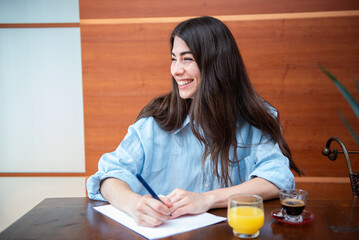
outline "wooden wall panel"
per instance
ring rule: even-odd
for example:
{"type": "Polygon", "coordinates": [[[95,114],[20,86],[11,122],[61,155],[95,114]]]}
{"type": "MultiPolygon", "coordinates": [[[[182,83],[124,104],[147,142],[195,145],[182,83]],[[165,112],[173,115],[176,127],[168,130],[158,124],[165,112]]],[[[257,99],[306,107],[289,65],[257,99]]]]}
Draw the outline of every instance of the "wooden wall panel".
{"type": "Polygon", "coordinates": [[[87,172],[94,172],[97,168],[98,159],[103,153],[113,151],[126,134],[128,126],[132,123],[143,106],[152,98],[165,93],[171,91],[170,62],[169,36],[174,24],[132,24],[128,25],[82,26],[82,41],[84,92],[86,154],[87,172]]]}
{"type": "MultiPolygon", "coordinates": [[[[358,148],[337,115],[336,109],[341,109],[359,133],[359,126],[358,121],[347,103],[332,83],[321,71],[318,67],[318,62],[327,68],[347,86],[353,94],[356,94],[354,76],[359,76],[359,31],[355,30],[359,28],[359,17],[348,17],[346,18],[335,18],[303,19],[242,22],[228,22],[227,24],[235,35],[253,83],[260,94],[277,108],[280,112],[284,130],[288,141],[292,149],[294,157],[300,166],[311,176],[345,176],[347,172],[345,162],[341,159],[333,163],[321,155],[321,150],[329,137],[336,135],[344,140],[350,150],[358,148]]],[[[357,160],[354,165],[359,171],[359,165],[357,160]]],[[[359,159],[354,154],[353,159],[359,159]]]]}
{"type": "MultiPolygon", "coordinates": [[[[349,149],[358,149],[351,137],[337,115],[336,110],[340,108],[359,133],[358,121],[342,96],[326,76],[318,68],[319,62],[335,75],[355,94],[354,76],[359,76],[359,16],[345,17],[289,19],[247,21],[226,21],[237,41],[252,81],[258,92],[280,111],[284,132],[297,162],[306,172],[308,176],[324,176],[347,177],[347,170],[344,159],[340,157],[335,163],[321,155],[321,150],[329,137],[336,135],[344,141],[349,149]]],[[[125,135],[128,127],[135,119],[141,108],[151,99],[171,89],[169,66],[170,60],[168,38],[176,23],[145,23],[135,24],[81,25],[83,68],[86,159],[86,175],[96,172],[98,160],[103,153],[114,151],[125,135]]],[[[312,4],[308,1],[298,1],[295,5],[285,4],[280,0],[268,5],[258,0],[262,5],[251,6],[239,13],[290,12],[358,9],[353,1],[331,1],[331,7],[326,7],[323,0],[312,4]]],[[[109,10],[106,5],[114,2],[108,1],[96,12],[91,10],[93,1],[80,1],[81,18],[95,18],[169,16],[167,9],[173,6],[155,5],[146,10],[129,11],[133,6],[126,2],[121,5],[126,11],[109,10]]],[[[229,13],[224,10],[211,8],[206,15],[219,15],[229,13]]],[[[178,15],[195,15],[195,12],[181,6],[178,15]]],[[[358,156],[352,156],[354,170],[359,170],[358,156]]],[[[209,7],[213,2],[207,1],[209,7]]],[[[141,1],[134,1],[140,5],[141,1]]],[[[111,5],[114,10],[116,5],[111,5]]]]}
{"type": "Polygon", "coordinates": [[[178,1],[170,0],[130,0],[111,0],[103,1],[99,4],[98,0],[80,0],[80,19],[87,19],[116,18],[157,17],[189,16],[206,15],[226,15],[249,14],[282,13],[305,12],[324,11],[355,10],[359,9],[359,1],[355,0],[298,0],[294,1],[278,0],[220,0],[184,0],[178,1]]]}

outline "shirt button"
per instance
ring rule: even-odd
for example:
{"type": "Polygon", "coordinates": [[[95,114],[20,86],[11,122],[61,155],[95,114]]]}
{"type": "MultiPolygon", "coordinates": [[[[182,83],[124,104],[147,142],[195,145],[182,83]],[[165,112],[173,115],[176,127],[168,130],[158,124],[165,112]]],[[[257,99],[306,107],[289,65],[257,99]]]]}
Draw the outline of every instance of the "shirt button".
{"type": "Polygon", "coordinates": [[[206,183],[205,186],[207,188],[210,186],[206,183]]]}

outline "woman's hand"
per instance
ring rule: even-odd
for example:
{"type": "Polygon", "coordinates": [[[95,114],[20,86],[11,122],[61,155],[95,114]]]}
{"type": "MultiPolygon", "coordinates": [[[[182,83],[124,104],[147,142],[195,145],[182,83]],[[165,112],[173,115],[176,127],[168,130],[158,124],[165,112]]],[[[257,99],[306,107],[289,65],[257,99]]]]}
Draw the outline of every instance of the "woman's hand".
{"type": "Polygon", "coordinates": [[[158,226],[170,218],[170,209],[172,206],[171,201],[165,197],[160,199],[164,202],[163,203],[155,199],[149,195],[144,196],[140,197],[132,214],[131,214],[139,225],[150,227],[154,227],[158,226]]]}
{"type": "Polygon", "coordinates": [[[176,218],[183,215],[188,214],[197,214],[205,212],[210,209],[210,207],[208,203],[208,200],[203,193],[198,193],[185,191],[181,189],[176,189],[173,191],[166,197],[170,199],[170,200],[172,204],[173,205],[171,209],[172,213],[172,218],[176,218]]]}
{"type": "Polygon", "coordinates": [[[100,190],[105,199],[109,201],[112,205],[121,210],[131,215],[134,219],[139,225],[151,227],[155,227],[159,225],[164,221],[170,218],[170,209],[172,208],[172,204],[169,198],[164,197],[160,197],[163,203],[155,199],[148,195],[144,196],[134,193],[127,183],[121,180],[114,178],[108,178],[102,181],[100,190]]]}

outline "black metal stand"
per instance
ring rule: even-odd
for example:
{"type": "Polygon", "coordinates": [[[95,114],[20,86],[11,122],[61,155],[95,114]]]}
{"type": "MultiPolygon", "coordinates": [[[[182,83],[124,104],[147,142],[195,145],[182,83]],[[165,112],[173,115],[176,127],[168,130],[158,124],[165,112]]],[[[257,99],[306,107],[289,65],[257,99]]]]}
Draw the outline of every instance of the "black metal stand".
{"type": "Polygon", "coordinates": [[[347,151],[347,150],[344,144],[339,138],[335,137],[332,137],[327,141],[326,146],[322,151],[323,155],[328,157],[331,161],[335,161],[337,158],[338,153],[343,153],[345,157],[349,173],[350,180],[352,188],[353,194],[355,197],[359,197],[359,172],[353,172],[352,166],[350,161],[349,154],[359,154],[359,151],[347,151]],[[330,150],[330,145],[332,141],[336,141],[340,146],[342,149],[342,151],[338,151],[337,149],[330,150]]]}

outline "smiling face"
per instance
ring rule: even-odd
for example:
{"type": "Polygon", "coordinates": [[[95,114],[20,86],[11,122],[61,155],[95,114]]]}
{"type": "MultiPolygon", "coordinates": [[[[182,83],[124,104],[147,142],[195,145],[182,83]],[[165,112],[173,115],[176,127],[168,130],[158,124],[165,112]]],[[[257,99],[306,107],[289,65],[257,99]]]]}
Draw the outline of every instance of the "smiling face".
{"type": "Polygon", "coordinates": [[[174,39],[172,52],[171,53],[172,56],[171,73],[173,77],[176,81],[178,85],[179,93],[181,98],[186,99],[193,98],[198,90],[200,83],[200,71],[191,51],[185,42],[179,37],[175,37],[174,39]]]}

